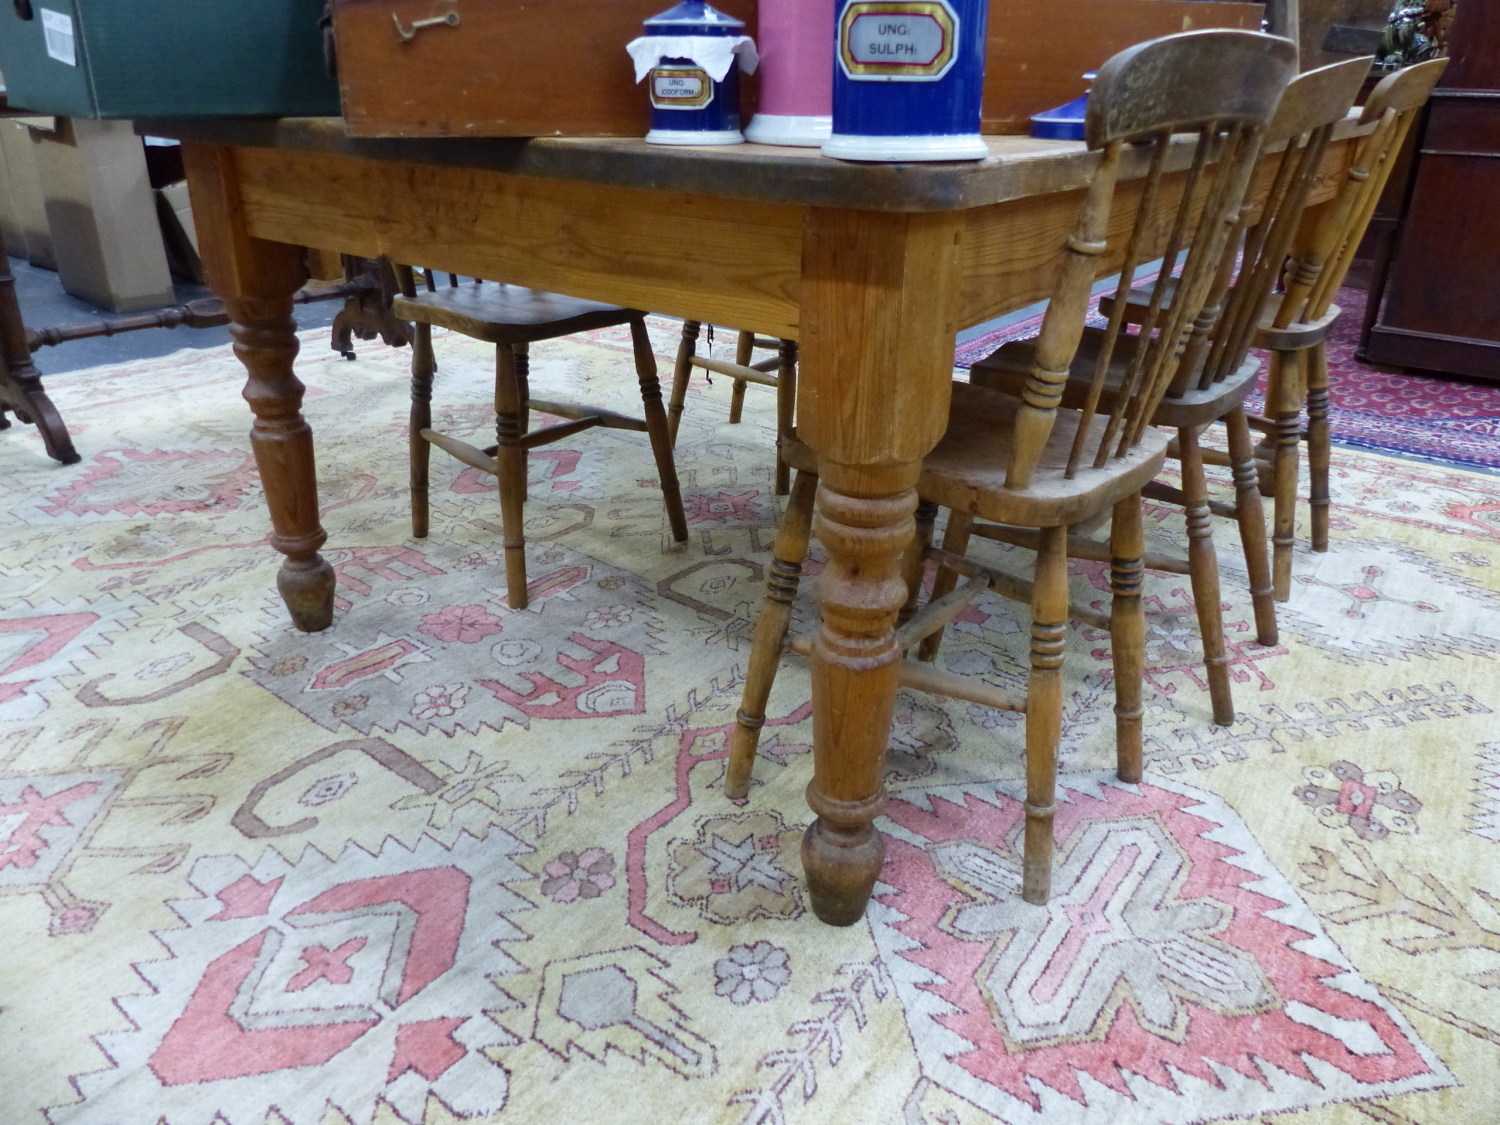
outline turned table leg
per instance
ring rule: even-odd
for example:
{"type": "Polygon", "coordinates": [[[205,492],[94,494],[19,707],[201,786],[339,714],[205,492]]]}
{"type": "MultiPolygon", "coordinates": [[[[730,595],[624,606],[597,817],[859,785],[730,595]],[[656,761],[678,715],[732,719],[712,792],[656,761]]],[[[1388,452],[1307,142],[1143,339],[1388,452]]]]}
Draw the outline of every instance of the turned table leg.
{"type": "Polygon", "coordinates": [[[254,414],[251,441],[272,522],[271,546],[286,556],[276,582],[295,626],[307,632],[325,629],[332,623],[335,577],[331,567],[318,552],[327,537],[320,524],[312,432],[300,412],[304,388],[293,370],[299,346],[291,296],[307,278],[301,248],[251,237],[240,196],[233,149],[185,142],[183,151],[205,275],[210,287],[223,299],[230,318],[235,352],[249,373],[243,393],[254,414]]]}
{"type": "Polygon", "coordinates": [[[859,921],[884,859],[884,843],[871,823],[884,809],[883,769],[902,657],[892,629],[907,593],[902,561],[915,527],[917,465],[865,470],[822,463],[814,531],[830,557],[817,583],[823,621],[813,643],[814,777],[807,790],[807,802],[818,818],[804,836],[802,852],[814,911],[826,922],[842,926],[859,921]]]}
{"type": "Polygon", "coordinates": [[[326,629],[332,622],[335,577],[331,567],[318,552],[327,537],[320,524],[312,433],[300,412],[304,388],[292,367],[299,348],[290,292],[283,297],[225,298],[236,354],[249,373],[243,393],[254,414],[251,441],[272,522],[271,545],[285,556],[276,583],[295,625],[306,632],[326,629]]]}
{"type": "Polygon", "coordinates": [[[812,646],[814,776],[806,795],[816,819],[804,838],[802,855],[813,911],[826,923],[845,926],[860,920],[883,861],[884,843],[872,823],[885,806],[884,763],[902,659],[893,630],[907,594],[902,558],[914,532],[921,458],[936,444],[946,424],[958,299],[960,223],[956,213],[911,215],[812,209],[804,229],[798,432],[820,456],[815,531],[829,558],[816,586],[823,619],[812,646]]]}
{"type": "Polygon", "coordinates": [[[60,416],[43,387],[40,374],[32,363],[30,348],[15,291],[15,281],[8,264],[4,242],[0,238],[0,430],[10,425],[4,416],[7,411],[15,413],[19,420],[35,425],[43,439],[47,455],[63,464],[75,464],[81,459],[60,416]]]}

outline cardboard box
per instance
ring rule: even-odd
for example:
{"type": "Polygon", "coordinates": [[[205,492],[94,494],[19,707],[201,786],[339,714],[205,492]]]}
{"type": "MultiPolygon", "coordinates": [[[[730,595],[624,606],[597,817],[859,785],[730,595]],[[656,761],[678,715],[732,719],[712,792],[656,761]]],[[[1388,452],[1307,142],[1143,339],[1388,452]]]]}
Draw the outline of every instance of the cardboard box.
{"type": "Polygon", "coordinates": [[[338,114],[337,84],[325,71],[320,21],[325,0],[195,0],[177,4],[151,0],[32,0],[28,5],[0,4],[0,68],[6,75],[9,100],[33,111],[76,117],[122,118],[185,115],[259,115],[338,114]]]}
{"type": "Polygon", "coordinates": [[[156,207],[169,268],[172,274],[202,285],[203,277],[197,235],[193,219],[187,184],[183,181],[153,190],[156,207]]]}
{"type": "Polygon", "coordinates": [[[140,140],[128,122],[60,119],[57,134],[40,138],[34,150],[60,277],[66,292],[120,314],[173,304],[174,294],[140,140]]]}
{"type": "Polygon", "coordinates": [[[0,144],[0,239],[3,243],[7,254],[22,259],[26,258],[26,242],[24,229],[21,224],[10,184],[10,174],[4,146],[0,144]]]}
{"type": "Polygon", "coordinates": [[[7,247],[10,255],[22,258],[38,268],[56,269],[56,262],[35,155],[36,136],[51,133],[55,128],[55,118],[20,117],[0,118],[0,150],[4,151],[6,183],[13,219],[18,229],[18,238],[14,243],[7,234],[7,247]]]}

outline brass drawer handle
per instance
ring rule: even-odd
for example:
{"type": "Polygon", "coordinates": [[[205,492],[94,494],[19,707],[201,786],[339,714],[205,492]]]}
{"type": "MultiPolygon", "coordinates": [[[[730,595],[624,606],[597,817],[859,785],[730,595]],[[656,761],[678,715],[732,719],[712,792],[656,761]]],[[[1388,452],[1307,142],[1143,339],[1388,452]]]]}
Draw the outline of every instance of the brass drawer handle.
{"type": "Polygon", "coordinates": [[[427,27],[443,25],[454,27],[458,26],[460,21],[458,11],[450,10],[446,15],[413,21],[409,27],[403,27],[398,16],[393,11],[392,18],[398,38],[401,42],[410,42],[415,38],[417,31],[427,27]]]}

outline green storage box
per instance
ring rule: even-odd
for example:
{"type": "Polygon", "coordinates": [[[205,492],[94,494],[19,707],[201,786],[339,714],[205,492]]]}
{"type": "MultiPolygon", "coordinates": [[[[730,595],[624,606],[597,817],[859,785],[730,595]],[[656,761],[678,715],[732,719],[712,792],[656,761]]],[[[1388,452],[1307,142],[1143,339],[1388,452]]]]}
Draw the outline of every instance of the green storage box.
{"type": "Polygon", "coordinates": [[[5,0],[0,5],[0,63],[10,104],[43,114],[109,118],[204,115],[338,115],[338,83],[325,72],[320,26],[325,0],[192,0],[186,3],[165,3],[161,0],[5,0]]]}

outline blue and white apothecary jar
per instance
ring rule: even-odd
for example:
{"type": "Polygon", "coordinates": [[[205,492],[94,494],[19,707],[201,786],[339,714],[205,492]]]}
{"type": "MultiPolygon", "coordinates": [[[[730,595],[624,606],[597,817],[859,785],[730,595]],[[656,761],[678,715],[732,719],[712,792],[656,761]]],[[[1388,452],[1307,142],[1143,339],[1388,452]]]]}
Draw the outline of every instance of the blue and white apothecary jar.
{"type": "Polygon", "coordinates": [[[645,139],[649,143],[684,145],[716,145],[744,143],[739,114],[739,70],[753,74],[758,62],[754,41],[743,34],[744,23],[701,0],[686,0],[673,8],[643,21],[646,34],[626,45],[635,65],[637,83],[646,80],[651,101],[651,128],[645,139]]]}
{"type": "Polygon", "coordinates": [[[839,0],[837,7],[832,138],[821,148],[826,156],[859,161],[933,161],[983,159],[988,153],[980,129],[989,0],[839,0]]]}

